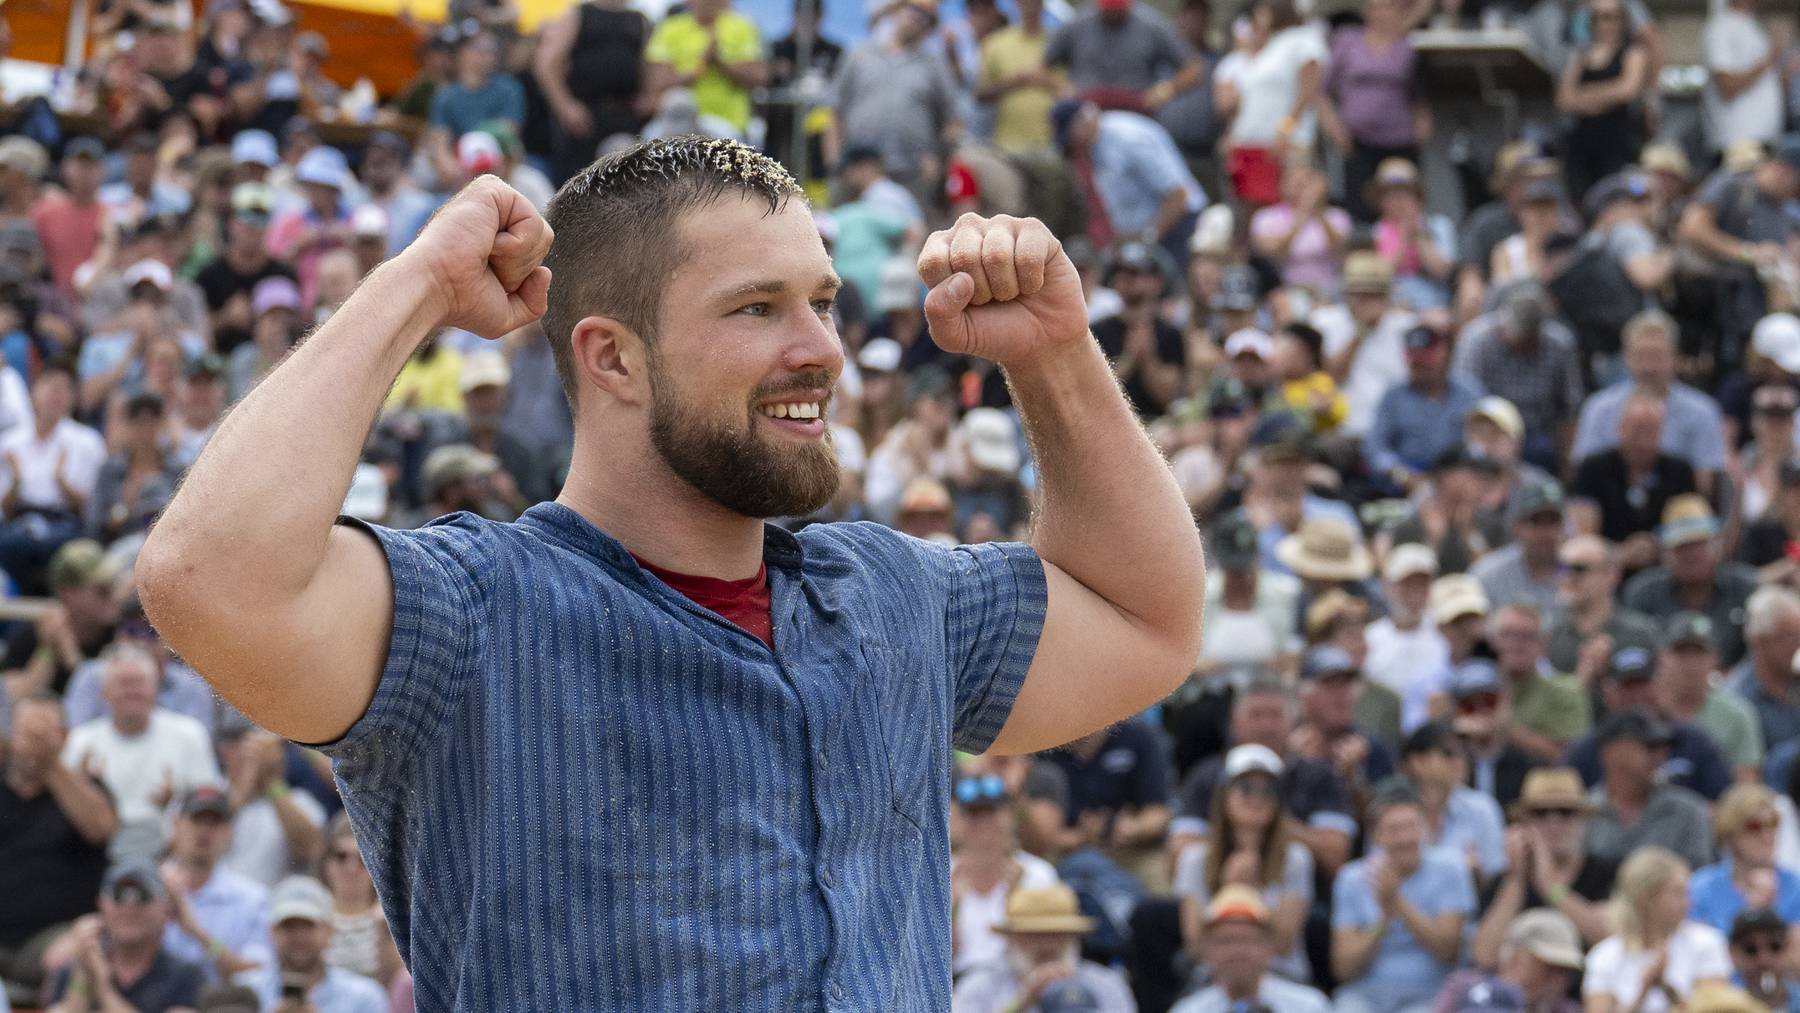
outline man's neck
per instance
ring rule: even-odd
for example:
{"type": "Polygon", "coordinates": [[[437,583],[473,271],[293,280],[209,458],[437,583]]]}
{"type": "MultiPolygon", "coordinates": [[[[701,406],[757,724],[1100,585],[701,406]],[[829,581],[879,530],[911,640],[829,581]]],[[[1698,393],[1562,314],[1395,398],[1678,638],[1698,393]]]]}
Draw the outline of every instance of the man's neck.
{"type": "Polygon", "coordinates": [[[61,417],[40,417],[35,422],[35,429],[37,437],[41,440],[48,439],[60,423],[61,417]]]}
{"type": "Polygon", "coordinates": [[[1448,388],[1447,376],[1422,376],[1414,379],[1413,386],[1421,394],[1429,398],[1435,399],[1442,396],[1448,388]]]}
{"type": "Polygon", "coordinates": [[[227,248],[227,258],[229,265],[240,274],[246,274],[257,271],[264,267],[268,260],[267,256],[259,246],[241,247],[234,245],[227,248]]]}
{"type": "Polygon", "coordinates": [[[116,981],[135,983],[146,975],[161,949],[160,939],[156,937],[146,939],[127,944],[115,942],[110,945],[108,959],[116,981]]]}
{"type": "Polygon", "coordinates": [[[1672,385],[1669,380],[1655,379],[1650,380],[1633,378],[1633,387],[1636,392],[1645,393],[1658,397],[1667,398],[1672,385]]]}
{"type": "Polygon", "coordinates": [[[661,568],[683,574],[730,580],[752,579],[762,566],[764,521],[739,515],[711,501],[673,473],[648,446],[609,459],[584,447],[578,434],[573,465],[558,502],[614,538],[635,555],[661,568]]]}
{"type": "Polygon", "coordinates": [[[1786,702],[1792,691],[1792,673],[1789,667],[1781,664],[1765,666],[1752,659],[1751,666],[1754,677],[1765,693],[1779,701],[1786,702]]]}
{"type": "Polygon", "coordinates": [[[1605,795],[1614,808],[1621,811],[1620,815],[1630,817],[1621,821],[1628,824],[1635,822],[1653,791],[1653,784],[1613,779],[1607,779],[1604,783],[1605,795]]]}
{"type": "Polygon", "coordinates": [[[1708,691],[1706,682],[1692,683],[1684,678],[1664,677],[1659,679],[1656,686],[1659,708],[1666,716],[1685,722],[1692,723],[1704,706],[1708,691]]]}
{"type": "Polygon", "coordinates": [[[1614,607],[1611,597],[1606,595],[1597,595],[1590,598],[1572,603],[1571,612],[1577,631],[1584,633],[1590,633],[1605,625],[1612,616],[1614,607]]]}
{"type": "Polygon", "coordinates": [[[1560,565],[1554,553],[1542,559],[1534,559],[1528,551],[1521,551],[1521,561],[1528,572],[1535,578],[1541,580],[1546,576],[1555,574],[1560,571],[1560,565]]]}
{"type": "Polygon", "coordinates": [[[200,856],[187,855],[189,856],[175,856],[175,863],[181,872],[189,892],[196,892],[205,886],[210,880],[215,871],[216,861],[200,856]]]}
{"type": "Polygon", "coordinates": [[[121,736],[128,738],[134,738],[142,735],[146,732],[150,722],[149,715],[141,719],[133,718],[127,718],[115,713],[112,722],[115,729],[121,736]]]}
{"type": "Polygon", "coordinates": [[[1260,991],[1261,977],[1253,979],[1220,980],[1220,985],[1228,1000],[1232,1002],[1252,1001],[1259,997],[1260,991]]]}

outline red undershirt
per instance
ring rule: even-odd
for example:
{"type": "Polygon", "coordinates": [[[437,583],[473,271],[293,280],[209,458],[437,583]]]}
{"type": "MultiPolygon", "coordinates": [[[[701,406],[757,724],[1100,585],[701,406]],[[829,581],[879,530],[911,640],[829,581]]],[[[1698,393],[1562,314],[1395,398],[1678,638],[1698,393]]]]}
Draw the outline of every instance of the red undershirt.
{"type": "Polygon", "coordinates": [[[773,651],[771,604],[766,565],[761,565],[755,577],[734,581],[678,573],[658,567],[633,554],[633,558],[646,570],[701,607],[712,611],[756,637],[773,651]]]}

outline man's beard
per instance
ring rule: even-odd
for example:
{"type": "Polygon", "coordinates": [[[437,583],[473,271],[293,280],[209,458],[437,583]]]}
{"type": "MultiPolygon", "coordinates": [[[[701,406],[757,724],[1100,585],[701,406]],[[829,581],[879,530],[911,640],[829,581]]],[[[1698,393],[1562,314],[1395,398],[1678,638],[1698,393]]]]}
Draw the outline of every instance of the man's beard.
{"type": "MultiPolygon", "coordinates": [[[[719,421],[702,417],[678,398],[654,353],[650,370],[652,397],[650,432],[652,445],[673,472],[709,499],[735,513],[756,519],[808,515],[829,503],[838,488],[840,474],[828,427],[824,439],[783,448],[756,433],[754,418],[746,418],[745,428],[736,431],[719,421]]],[[[757,414],[753,403],[786,392],[812,392],[833,387],[830,376],[814,371],[772,389],[759,389],[746,406],[746,416],[757,414]]]]}

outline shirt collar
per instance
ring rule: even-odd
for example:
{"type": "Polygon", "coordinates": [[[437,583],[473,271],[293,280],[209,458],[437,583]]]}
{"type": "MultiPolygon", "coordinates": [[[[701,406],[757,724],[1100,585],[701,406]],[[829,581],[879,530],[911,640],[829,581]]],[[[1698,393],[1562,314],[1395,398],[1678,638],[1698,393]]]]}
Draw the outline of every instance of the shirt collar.
{"type": "MultiPolygon", "coordinates": [[[[568,507],[553,501],[533,505],[518,519],[520,525],[585,554],[622,574],[644,574],[623,544],[568,507]]],[[[789,531],[765,522],[763,559],[769,566],[798,576],[805,562],[800,541],[789,531]]]]}

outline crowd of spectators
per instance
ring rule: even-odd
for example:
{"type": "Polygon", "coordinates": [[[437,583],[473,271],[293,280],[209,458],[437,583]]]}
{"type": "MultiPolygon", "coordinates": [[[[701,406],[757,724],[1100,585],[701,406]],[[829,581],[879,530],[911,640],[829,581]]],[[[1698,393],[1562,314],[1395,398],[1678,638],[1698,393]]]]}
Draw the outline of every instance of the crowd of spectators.
{"type": "MultiPolygon", "coordinates": [[[[929,0],[887,2],[853,45],[823,37],[817,0],[800,0],[782,39],[720,0],[690,0],[654,22],[620,0],[583,0],[529,34],[507,0],[453,0],[449,25],[420,27],[418,77],[379,106],[277,0],[103,0],[91,14],[92,59],[57,101],[16,104],[0,148],[0,568],[8,585],[0,720],[0,1009],[410,1010],[410,984],[320,754],[252,727],[163,645],[136,600],[131,564],[145,532],[229,409],[468,179],[494,172],[539,205],[597,155],[645,137],[701,132],[757,143],[793,166],[845,287],[832,312],[847,356],[829,424],[845,482],[814,521],[868,520],[953,543],[1021,537],[1029,521],[1035,477],[1003,377],[988,363],[942,354],[926,334],[914,258],[926,233],[964,212],[1032,214],[1051,224],[1084,278],[1092,329],[1187,495],[1211,561],[1205,643],[1188,683],[1152,711],[1038,757],[963,757],[952,791],[955,1010],[996,1011],[1800,1011],[1800,316],[1800,58],[1751,0],[1720,4],[1705,21],[1702,136],[1674,144],[1662,132],[1663,30],[1632,0],[1373,0],[1328,20],[1292,0],[1251,0],[1241,9],[1101,0],[1054,18],[1042,0],[971,0],[950,20],[929,0]],[[1555,77],[1555,120],[1501,144],[1448,202],[1420,168],[1435,122],[1412,31],[1426,23],[1521,26],[1555,77]]],[[[343,512],[398,527],[462,509],[507,520],[559,491],[573,427],[544,334],[535,324],[493,342],[445,330],[409,360],[372,431],[343,512]]]]}

